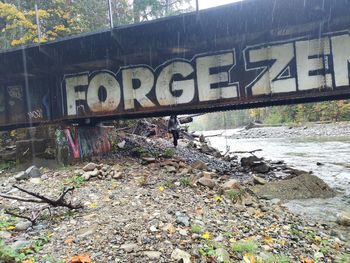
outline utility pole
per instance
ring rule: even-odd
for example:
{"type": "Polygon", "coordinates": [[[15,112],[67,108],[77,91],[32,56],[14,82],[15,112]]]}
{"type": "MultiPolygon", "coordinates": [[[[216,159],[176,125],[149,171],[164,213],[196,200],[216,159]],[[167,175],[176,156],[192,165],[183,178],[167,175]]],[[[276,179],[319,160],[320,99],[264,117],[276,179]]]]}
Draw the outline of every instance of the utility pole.
{"type": "Polygon", "coordinates": [[[37,28],[38,38],[38,42],[41,43],[42,36],[41,35],[40,22],[38,10],[37,0],[35,3],[35,8],[36,20],[37,28]]]}
{"type": "Polygon", "coordinates": [[[114,26],[113,19],[112,5],[111,0],[108,0],[109,12],[110,26],[110,27],[112,30],[114,26]]]}

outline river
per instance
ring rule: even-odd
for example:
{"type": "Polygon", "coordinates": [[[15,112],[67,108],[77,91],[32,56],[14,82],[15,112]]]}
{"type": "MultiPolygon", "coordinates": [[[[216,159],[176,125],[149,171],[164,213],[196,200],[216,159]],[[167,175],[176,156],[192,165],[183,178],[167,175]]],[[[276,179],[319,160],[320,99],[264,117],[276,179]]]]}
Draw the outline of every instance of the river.
{"type": "MultiPolygon", "coordinates": [[[[225,136],[218,136],[214,137],[209,137],[210,144],[225,153],[227,145],[231,151],[249,151],[257,149],[262,149],[261,153],[256,151],[256,155],[271,160],[284,160],[286,164],[302,170],[313,171],[313,174],[321,178],[331,187],[337,190],[339,194],[336,198],[327,199],[292,200],[284,205],[293,212],[303,214],[311,218],[329,221],[334,221],[338,212],[350,209],[350,136],[328,137],[319,136],[315,137],[279,138],[233,139],[225,136]]],[[[235,129],[223,131],[227,135],[238,134],[241,130],[235,129]]],[[[206,135],[211,134],[218,134],[218,131],[205,132],[206,135]]]]}

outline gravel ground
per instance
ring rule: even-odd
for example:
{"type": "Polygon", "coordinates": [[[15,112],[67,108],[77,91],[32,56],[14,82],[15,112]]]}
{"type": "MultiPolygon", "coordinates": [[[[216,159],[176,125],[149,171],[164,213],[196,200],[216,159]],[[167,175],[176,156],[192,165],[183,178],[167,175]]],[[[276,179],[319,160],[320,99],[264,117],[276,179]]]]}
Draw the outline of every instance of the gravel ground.
{"type": "Polygon", "coordinates": [[[234,134],[231,138],[237,139],[260,138],[286,138],[316,136],[350,136],[350,122],[339,122],[341,123],[317,124],[312,124],[312,123],[300,126],[290,126],[268,127],[264,127],[254,128],[246,130],[244,129],[238,134],[234,134]]]}
{"type": "MultiPolygon", "coordinates": [[[[157,158],[146,161],[136,157],[130,157],[127,141],[126,148],[107,158],[99,158],[101,171],[111,171],[110,176],[93,177],[87,181],[80,180],[85,173],[82,169],[87,163],[82,163],[66,168],[51,170],[43,168],[41,178],[20,181],[18,186],[50,196],[58,196],[64,186],[77,186],[71,198],[73,203],[82,203],[85,208],[78,210],[69,210],[65,208],[53,208],[51,217],[46,211],[37,221],[37,225],[19,230],[25,221],[12,222],[9,216],[1,214],[0,236],[8,246],[16,247],[21,244],[26,248],[34,249],[35,262],[63,262],[76,255],[85,255],[94,262],[180,262],[224,262],[349,262],[350,256],[349,239],[338,231],[340,227],[333,223],[310,222],[303,218],[292,214],[282,207],[278,199],[265,200],[256,198],[249,189],[252,181],[244,179],[252,176],[248,173],[242,177],[243,171],[236,160],[226,161],[214,158],[189,148],[179,147],[174,157],[169,159],[157,158]],[[193,168],[197,159],[208,163],[208,167],[193,168]],[[226,191],[223,185],[229,181],[234,183],[226,191]],[[241,172],[227,173],[241,168],[241,172]]],[[[18,208],[20,214],[38,210],[41,204],[26,203],[0,198],[1,210],[18,208]]],[[[12,191],[13,174],[7,173],[0,178],[0,192],[23,196],[19,191],[12,191]]],[[[148,141],[150,151],[165,151],[161,141],[148,141]]]]}

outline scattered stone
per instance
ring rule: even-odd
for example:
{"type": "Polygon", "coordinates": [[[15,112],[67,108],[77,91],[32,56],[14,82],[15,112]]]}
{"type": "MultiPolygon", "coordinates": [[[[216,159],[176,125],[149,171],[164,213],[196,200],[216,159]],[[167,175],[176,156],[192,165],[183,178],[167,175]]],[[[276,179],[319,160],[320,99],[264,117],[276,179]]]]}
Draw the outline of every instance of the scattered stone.
{"type": "Polygon", "coordinates": [[[18,181],[23,180],[25,180],[29,178],[29,175],[24,171],[22,171],[20,172],[13,177],[18,181]]]}
{"type": "Polygon", "coordinates": [[[207,165],[203,162],[199,160],[195,161],[191,166],[193,169],[202,170],[206,170],[208,169],[207,165]]]}
{"type": "Polygon", "coordinates": [[[118,148],[123,149],[125,148],[126,142],[124,139],[123,141],[122,141],[117,144],[118,148]]]}
{"type": "Polygon", "coordinates": [[[230,262],[230,256],[228,252],[223,248],[217,248],[215,251],[216,258],[218,262],[230,262]]]}
{"type": "Polygon", "coordinates": [[[171,260],[172,259],[179,261],[182,260],[182,263],[191,263],[191,255],[188,253],[184,251],[177,248],[172,252],[171,256],[171,260]]]}
{"type": "Polygon", "coordinates": [[[144,251],[145,256],[146,256],[150,259],[160,259],[160,258],[162,254],[161,252],[157,251],[144,251]]]}
{"type": "Polygon", "coordinates": [[[25,171],[27,175],[31,178],[38,178],[38,177],[40,178],[42,174],[41,173],[39,169],[34,165],[32,166],[31,166],[25,171]]]}
{"type": "Polygon", "coordinates": [[[186,214],[179,212],[177,212],[175,213],[176,217],[176,222],[179,224],[183,225],[187,227],[190,225],[189,220],[190,220],[188,216],[186,214]]]}
{"type": "Polygon", "coordinates": [[[94,169],[98,167],[98,165],[96,164],[91,162],[91,163],[86,164],[83,168],[83,169],[85,172],[94,171],[94,169]]]}
{"type": "Polygon", "coordinates": [[[29,182],[30,180],[30,183],[37,185],[41,184],[42,182],[41,178],[30,178],[29,182]]]}
{"type": "Polygon", "coordinates": [[[150,231],[153,232],[157,232],[158,230],[156,226],[152,225],[150,228],[150,231]]]}
{"type": "Polygon", "coordinates": [[[155,163],[156,162],[156,158],[150,157],[144,157],[141,159],[147,163],[155,163]]]}
{"type": "Polygon", "coordinates": [[[163,231],[168,232],[170,234],[172,234],[176,232],[176,229],[174,227],[171,223],[168,223],[163,229],[163,231]]]}
{"type": "Polygon", "coordinates": [[[139,247],[138,244],[134,243],[128,243],[121,245],[121,247],[120,248],[126,252],[129,253],[133,251],[137,251],[139,247]]]}
{"type": "Polygon", "coordinates": [[[238,181],[234,179],[232,179],[226,182],[222,185],[222,189],[225,191],[226,190],[236,189],[240,189],[240,187],[238,181]]]}
{"type": "Polygon", "coordinates": [[[11,233],[10,233],[7,231],[0,231],[0,239],[10,239],[11,237],[11,233]]]}
{"type": "Polygon", "coordinates": [[[254,163],[254,166],[252,168],[255,172],[264,174],[269,172],[270,170],[270,165],[269,167],[266,163],[260,162],[257,164],[254,163]]]}
{"type": "Polygon", "coordinates": [[[15,229],[18,231],[24,231],[31,227],[32,225],[32,223],[28,221],[22,221],[18,222],[15,226],[15,229]]]}
{"type": "Polygon", "coordinates": [[[264,185],[268,182],[266,180],[260,177],[253,175],[253,182],[256,184],[264,185]]]}
{"type": "Polygon", "coordinates": [[[26,247],[30,245],[30,242],[26,240],[17,240],[19,241],[15,241],[11,246],[11,248],[15,250],[20,250],[18,249],[22,248],[26,247]]]}
{"type": "Polygon", "coordinates": [[[203,177],[199,179],[198,182],[200,184],[204,186],[206,186],[212,189],[213,188],[215,187],[216,183],[213,179],[203,177]]]}
{"type": "Polygon", "coordinates": [[[179,232],[179,234],[183,236],[187,236],[187,231],[184,229],[180,229],[179,232]]]}
{"type": "Polygon", "coordinates": [[[344,212],[346,211],[342,212],[338,214],[337,215],[337,223],[344,226],[350,226],[350,212],[344,212]]]}
{"type": "Polygon", "coordinates": [[[249,167],[253,166],[254,162],[261,161],[261,159],[255,156],[248,156],[250,157],[245,157],[241,158],[241,165],[244,167],[249,167]]]}

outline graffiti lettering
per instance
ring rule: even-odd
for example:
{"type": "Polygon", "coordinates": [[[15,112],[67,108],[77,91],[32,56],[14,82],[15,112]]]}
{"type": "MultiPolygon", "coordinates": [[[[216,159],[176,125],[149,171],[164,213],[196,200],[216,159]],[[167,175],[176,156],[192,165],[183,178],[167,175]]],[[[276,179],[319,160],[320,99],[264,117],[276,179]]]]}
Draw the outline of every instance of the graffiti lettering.
{"type": "Polygon", "coordinates": [[[244,50],[245,68],[247,71],[254,70],[260,71],[257,77],[249,84],[245,87],[247,90],[251,89],[252,95],[264,95],[289,92],[293,92],[325,88],[349,86],[350,37],[349,34],[334,36],[328,36],[318,39],[291,41],[287,43],[281,43],[249,47],[244,50]],[[330,61],[334,61],[332,69],[330,61]]]}
{"type": "Polygon", "coordinates": [[[21,100],[23,99],[23,95],[22,86],[17,85],[15,86],[8,86],[7,89],[8,93],[11,98],[15,98],[21,100]]]}
{"type": "Polygon", "coordinates": [[[43,111],[42,109],[38,109],[33,111],[32,111],[28,113],[28,117],[31,119],[39,119],[43,118],[43,111]]]}
{"type": "Polygon", "coordinates": [[[170,106],[178,104],[184,104],[192,102],[197,91],[200,102],[213,101],[223,99],[238,98],[238,83],[230,83],[230,70],[235,66],[235,55],[234,51],[223,52],[219,53],[196,57],[193,61],[182,60],[176,59],[165,63],[155,70],[147,66],[134,66],[121,69],[123,99],[121,93],[121,87],[116,75],[110,72],[105,71],[94,73],[91,77],[87,74],[80,74],[77,76],[66,76],[65,81],[65,88],[67,99],[67,115],[77,115],[78,101],[85,101],[90,111],[96,113],[114,112],[120,105],[123,100],[124,110],[135,110],[135,101],[143,108],[156,107],[157,105],[164,106],[170,106]],[[158,101],[152,101],[148,94],[155,91],[155,99],[158,101]],[[195,84],[195,72],[197,76],[197,88],[195,84]],[[85,86],[85,91],[76,88],[85,86]],[[195,62],[195,66],[192,66],[191,62],[195,62]]]}

